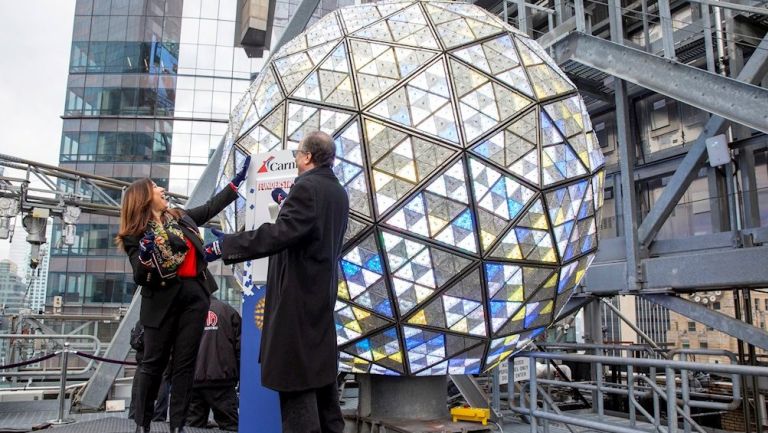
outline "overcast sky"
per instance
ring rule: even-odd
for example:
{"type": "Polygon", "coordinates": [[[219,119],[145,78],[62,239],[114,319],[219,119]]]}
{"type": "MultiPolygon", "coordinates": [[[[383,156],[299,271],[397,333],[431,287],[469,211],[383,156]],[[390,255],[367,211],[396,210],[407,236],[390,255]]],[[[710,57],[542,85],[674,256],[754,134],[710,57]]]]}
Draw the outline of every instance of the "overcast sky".
{"type": "MultiPolygon", "coordinates": [[[[62,125],[61,115],[63,114],[74,14],[75,0],[26,0],[22,1],[0,0],[0,104],[0,153],[45,163],[57,165],[62,125]]],[[[0,259],[8,257],[10,243],[6,240],[0,240],[0,259]]],[[[15,237],[23,238],[26,234],[18,231],[15,237]]]]}

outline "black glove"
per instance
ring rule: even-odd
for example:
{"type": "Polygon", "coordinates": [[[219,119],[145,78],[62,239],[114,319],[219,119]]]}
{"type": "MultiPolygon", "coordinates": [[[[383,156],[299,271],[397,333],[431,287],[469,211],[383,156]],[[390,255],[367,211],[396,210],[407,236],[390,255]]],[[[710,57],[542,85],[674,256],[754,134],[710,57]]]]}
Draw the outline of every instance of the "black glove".
{"type": "Polygon", "coordinates": [[[273,199],[278,205],[282,204],[283,200],[289,195],[281,188],[277,188],[272,190],[271,195],[273,199]]]}
{"type": "Polygon", "coordinates": [[[150,262],[152,257],[152,253],[155,247],[155,236],[153,232],[147,231],[144,236],[139,242],[139,247],[140,251],[139,253],[139,257],[142,262],[150,262]]]}
{"type": "Polygon", "coordinates": [[[208,244],[204,245],[204,257],[207,262],[212,262],[217,260],[221,257],[221,253],[220,242],[222,241],[225,234],[219,230],[211,227],[211,231],[217,238],[217,240],[208,244]]]}
{"type": "Polygon", "coordinates": [[[248,155],[245,160],[241,169],[234,177],[231,182],[235,187],[239,187],[242,182],[246,178],[251,159],[251,155],[248,155]]]}

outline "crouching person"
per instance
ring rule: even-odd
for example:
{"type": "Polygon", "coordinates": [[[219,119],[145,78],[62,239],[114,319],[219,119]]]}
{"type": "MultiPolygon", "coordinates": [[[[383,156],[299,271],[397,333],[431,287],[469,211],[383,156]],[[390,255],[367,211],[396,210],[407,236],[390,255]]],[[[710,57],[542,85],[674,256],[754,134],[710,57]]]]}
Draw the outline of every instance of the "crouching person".
{"type": "Polygon", "coordinates": [[[236,389],[239,379],[241,320],[239,313],[229,305],[211,296],[211,302],[197,358],[192,396],[190,404],[188,424],[192,427],[207,427],[209,412],[213,411],[214,419],[220,430],[238,431],[238,398],[236,389]]]}

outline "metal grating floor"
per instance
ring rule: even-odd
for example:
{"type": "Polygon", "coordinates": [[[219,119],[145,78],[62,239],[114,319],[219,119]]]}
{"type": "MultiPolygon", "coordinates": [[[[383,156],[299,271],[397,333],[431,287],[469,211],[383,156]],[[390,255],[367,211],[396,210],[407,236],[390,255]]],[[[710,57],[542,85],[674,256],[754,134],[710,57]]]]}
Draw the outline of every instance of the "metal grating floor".
{"type": "MultiPolygon", "coordinates": [[[[68,401],[65,410],[65,417],[75,419],[76,423],[54,427],[49,425],[49,421],[58,417],[58,402],[54,400],[43,400],[41,401],[6,402],[0,402],[0,433],[13,432],[27,432],[34,431],[64,433],[133,433],[135,429],[135,423],[127,418],[127,411],[106,413],[102,412],[94,413],[68,414],[68,401]]],[[[152,433],[169,432],[169,427],[167,423],[152,423],[152,433]]],[[[220,433],[224,431],[216,429],[201,429],[185,428],[186,433],[220,433]]]]}
{"type": "MultiPolygon", "coordinates": [[[[110,417],[102,419],[82,422],[39,430],[41,432],[72,433],[134,433],[136,425],[133,421],[124,418],[110,417]]],[[[170,432],[169,424],[165,423],[152,423],[151,433],[163,433],[170,432]]],[[[224,433],[224,430],[212,429],[202,429],[186,427],[184,429],[185,433],[224,433]]]]}

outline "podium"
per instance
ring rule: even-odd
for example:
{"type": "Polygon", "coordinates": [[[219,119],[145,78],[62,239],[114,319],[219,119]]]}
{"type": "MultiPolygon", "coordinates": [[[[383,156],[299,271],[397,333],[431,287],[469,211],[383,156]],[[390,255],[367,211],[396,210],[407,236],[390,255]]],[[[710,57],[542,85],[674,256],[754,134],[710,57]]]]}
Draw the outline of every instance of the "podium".
{"type": "MultiPolygon", "coordinates": [[[[282,429],[278,393],[261,385],[261,367],[258,361],[260,347],[261,331],[263,324],[265,293],[269,288],[265,286],[268,258],[244,263],[241,273],[237,276],[243,286],[241,352],[239,433],[280,433],[282,429]]],[[[293,152],[289,150],[281,150],[252,156],[252,162],[247,179],[246,192],[247,203],[245,220],[246,230],[252,230],[267,222],[273,222],[280,208],[273,198],[272,191],[279,189],[288,192],[297,174],[293,152]]]]}

